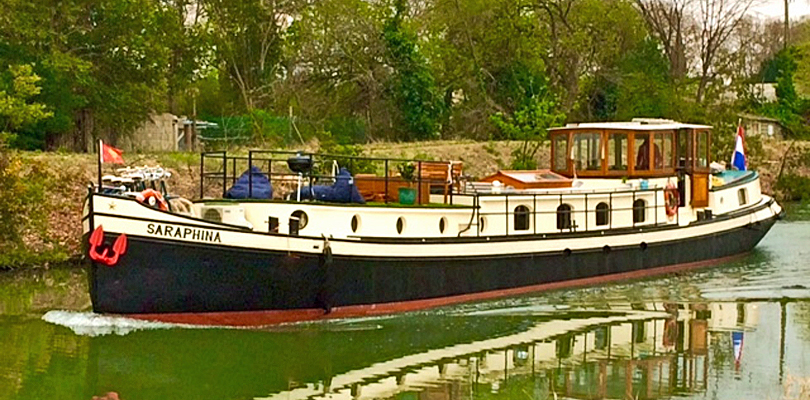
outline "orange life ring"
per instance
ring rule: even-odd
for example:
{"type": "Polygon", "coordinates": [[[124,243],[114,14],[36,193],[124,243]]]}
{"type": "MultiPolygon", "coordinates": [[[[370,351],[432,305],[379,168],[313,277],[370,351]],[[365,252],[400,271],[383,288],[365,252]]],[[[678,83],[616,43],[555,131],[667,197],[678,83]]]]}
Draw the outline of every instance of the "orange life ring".
{"type": "Polygon", "coordinates": [[[664,195],[666,214],[670,217],[674,216],[677,212],[679,205],[679,192],[677,188],[673,185],[670,182],[664,190],[664,195]]]}
{"type": "Polygon", "coordinates": [[[163,211],[168,211],[169,209],[168,204],[162,195],[157,191],[153,189],[146,189],[136,195],[136,199],[141,203],[153,208],[156,208],[163,211]]]}

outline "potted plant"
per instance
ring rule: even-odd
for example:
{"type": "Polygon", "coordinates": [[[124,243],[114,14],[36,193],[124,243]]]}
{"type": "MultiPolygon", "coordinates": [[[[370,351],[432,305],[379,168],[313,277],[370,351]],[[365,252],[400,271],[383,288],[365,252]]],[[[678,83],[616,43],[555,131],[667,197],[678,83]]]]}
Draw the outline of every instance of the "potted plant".
{"type": "Polygon", "coordinates": [[[412,187],[416,168],[413,164],[408,162],[397,165],[398,170],[401,178],[407,183],[407,187],[401,187],[398,189],[399,199],[399,203],[410,205],[414,204],[416,200],[416,189],[412,187]]]}

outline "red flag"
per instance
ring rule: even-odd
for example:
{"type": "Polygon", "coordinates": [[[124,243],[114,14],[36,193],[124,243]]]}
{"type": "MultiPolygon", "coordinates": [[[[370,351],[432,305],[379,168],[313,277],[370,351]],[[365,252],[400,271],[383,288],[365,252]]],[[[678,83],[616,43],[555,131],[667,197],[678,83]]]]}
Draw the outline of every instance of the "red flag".
{"type": "Polygon", "coordinates": [[[125,163],[122,157],[122,150],[116,148],[102,143],[101,156],[102,154],[102,162],[106,163],[123,164],[125,163]]]}

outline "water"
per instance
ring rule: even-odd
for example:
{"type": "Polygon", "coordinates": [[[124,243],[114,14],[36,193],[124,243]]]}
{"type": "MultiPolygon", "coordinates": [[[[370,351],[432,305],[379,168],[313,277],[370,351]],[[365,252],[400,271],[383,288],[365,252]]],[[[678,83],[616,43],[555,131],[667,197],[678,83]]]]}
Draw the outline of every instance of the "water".
{"type": "Polygon", "coordinates": [[[395,399],[399,400],[604,398],[621,399],[807,399],[810,376],[810,222],[779,222],[755,251],[744,259],[706,270],[646,280],[540,294],[395,316],[291,325],[262,330],[168,325],[101,316],[87,312],[86,278],[81,270],[57,270],[0,276],[0,399],[87,399],[115,391],[123,400],[164,399],[395,399]]]}

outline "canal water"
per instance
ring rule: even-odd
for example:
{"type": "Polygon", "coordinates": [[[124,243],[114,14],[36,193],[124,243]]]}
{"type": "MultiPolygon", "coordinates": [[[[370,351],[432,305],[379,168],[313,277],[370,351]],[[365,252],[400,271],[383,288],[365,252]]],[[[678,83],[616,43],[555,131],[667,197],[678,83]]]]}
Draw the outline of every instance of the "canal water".
{"type": "Polygon", "coordinates": [[[386,399],[419,400],[481,399],[800,399],[810,394],[810,221],[779,222],[752,254],[742,259],[705,270],[640,281],[560,291],[381,318],[345,320],[284,326],[265,330],[202,328],[145,323],[90,314],[84,273],[79,268],[0,275],[0,399],[88,399],[114,391],[123,400],[168,399],[386,399]]]}

